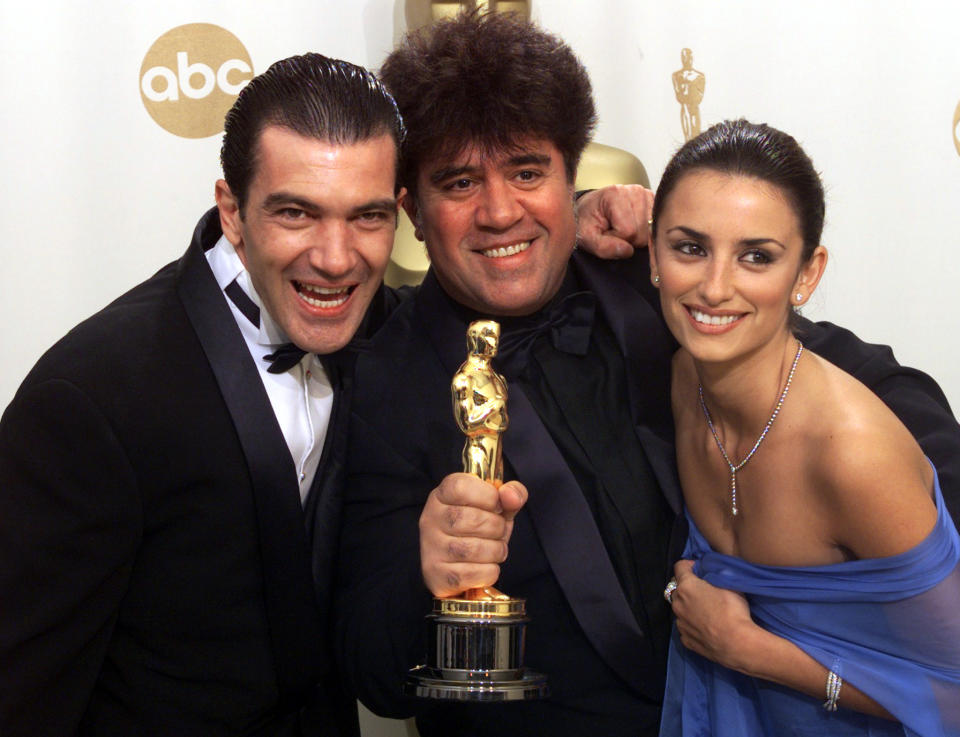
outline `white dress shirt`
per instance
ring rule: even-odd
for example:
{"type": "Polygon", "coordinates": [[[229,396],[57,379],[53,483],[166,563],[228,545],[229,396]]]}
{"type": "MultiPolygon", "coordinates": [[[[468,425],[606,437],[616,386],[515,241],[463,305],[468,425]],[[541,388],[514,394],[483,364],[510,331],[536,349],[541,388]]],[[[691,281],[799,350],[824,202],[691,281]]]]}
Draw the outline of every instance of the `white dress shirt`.
{"type": "Polygon", "coordinates": [[[299,482],[301,503],[305,501],[321,457],[333,404],[333,390],[328,375],[316,355],[309,352],[294,366],[284,373],[274,374],[267,371],[270,363],[262,358],[290,341],[282,329],[267,312],[232,244],[222,235],[215,246],[207,251],[205,255],[222,292],[235,279],[241,288],[260,309],[260,326],[254,325],[227,296],[223,295],[229,306],[259,372],[274,412],[290,452],[299,482]]]}

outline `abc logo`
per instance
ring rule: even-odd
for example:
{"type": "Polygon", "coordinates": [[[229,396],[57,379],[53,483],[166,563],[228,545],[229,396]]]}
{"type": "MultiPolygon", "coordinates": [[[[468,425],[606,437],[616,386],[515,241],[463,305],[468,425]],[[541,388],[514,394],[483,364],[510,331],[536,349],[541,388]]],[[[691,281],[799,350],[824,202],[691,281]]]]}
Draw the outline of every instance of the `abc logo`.
{"type": "Polygon", "coordinates": [[[180,26],[167,31],[155,41],[145,56],[140,69],[140,91],[143,104],[154,121],[170,133],[187,138],[202,138],[220,133],[223,129],[224,117],[242,88],[253,76],[252,62],[243,44],[231,32],[212,24],[199,23],[180,26]]]}

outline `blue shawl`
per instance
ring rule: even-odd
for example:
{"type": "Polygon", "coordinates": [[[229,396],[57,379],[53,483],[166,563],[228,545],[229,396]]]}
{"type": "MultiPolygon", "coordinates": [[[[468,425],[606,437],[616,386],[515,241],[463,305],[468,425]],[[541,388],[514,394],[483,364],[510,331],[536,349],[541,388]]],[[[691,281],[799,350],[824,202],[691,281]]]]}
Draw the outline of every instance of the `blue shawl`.
{"type": "Polygon", "coordinates": [[[694,572],[713,585],[745,594],[754,620],[765,629],[787,639],[886,708],[901,724],[841,709],[830,714],[820,706],[825,698],[813,699],[801,693],[724,668],[685,649],[675,630],[671,643],[661,736],[744,737],[755,735],[889,735],[935,737],[960,734],[960,538],[946,507],[935,475],[934,488],[938,517],[934,529],[919,545],[899,555],[809,567],[781,567],[758,565],[713,551],[688,515],[690,533],[684,557],[696,560],[694,572]]]}

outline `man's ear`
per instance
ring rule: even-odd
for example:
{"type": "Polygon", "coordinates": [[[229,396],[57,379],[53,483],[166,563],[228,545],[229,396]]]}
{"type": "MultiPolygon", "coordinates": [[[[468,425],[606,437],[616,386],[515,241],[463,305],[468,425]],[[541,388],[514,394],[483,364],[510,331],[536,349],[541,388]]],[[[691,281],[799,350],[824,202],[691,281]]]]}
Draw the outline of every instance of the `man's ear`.
{"type": "Polygon", "coordinates": [[[419,210],[415,197],[407,190],[402,190],[400,197],[400,203],[414,226],[415,230],[415,237],[420,241],[424,241],[419,210]]]}
{"type": "Polygon", "coordinates": [[[399,209],[404,206],[404,201],[407,196],[407,190],[405,187],[401,187],[396,197],[396,202],[398,210],[398,218],[399,216],[399,209]]]}
{"type": "Polygon", "coordinates": [[[216,181],[215,190],[215,197],[219,213],[222,232],[234,247],[239,255],[243,258],[243,245],[241,225],[242,221],[239,204],[225,180],[221,179],[216,181]]]}

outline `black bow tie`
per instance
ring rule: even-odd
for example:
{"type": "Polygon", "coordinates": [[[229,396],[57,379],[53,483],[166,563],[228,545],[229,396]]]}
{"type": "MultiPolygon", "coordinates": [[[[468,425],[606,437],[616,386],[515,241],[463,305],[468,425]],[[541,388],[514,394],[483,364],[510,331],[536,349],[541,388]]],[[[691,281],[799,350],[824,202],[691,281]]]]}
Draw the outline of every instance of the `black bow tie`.
{"type": "Polygon", "coordinates": [[[596,306],[596,299],[594,293],[583,291],[573,293],[552,303],[539,312],[527,317],[502,319],[501,324],[502,333],[496,363],[505,369],[508,374],[516,376],[521,373],[528,360],[529,352],[535,340],[542,335],[548,335],[554,347],[563,352],[583,356],[588,351],[596,306]]]}
{"type": "Polygon", "coordinates": [[[278,374],[283,373],[299,363],[302,358],[307,352],[292,343],[287,343],[282,345],[274,352],[263,356],[263,360],[271,362],[267,370],[269,373],[278,374]]]}

